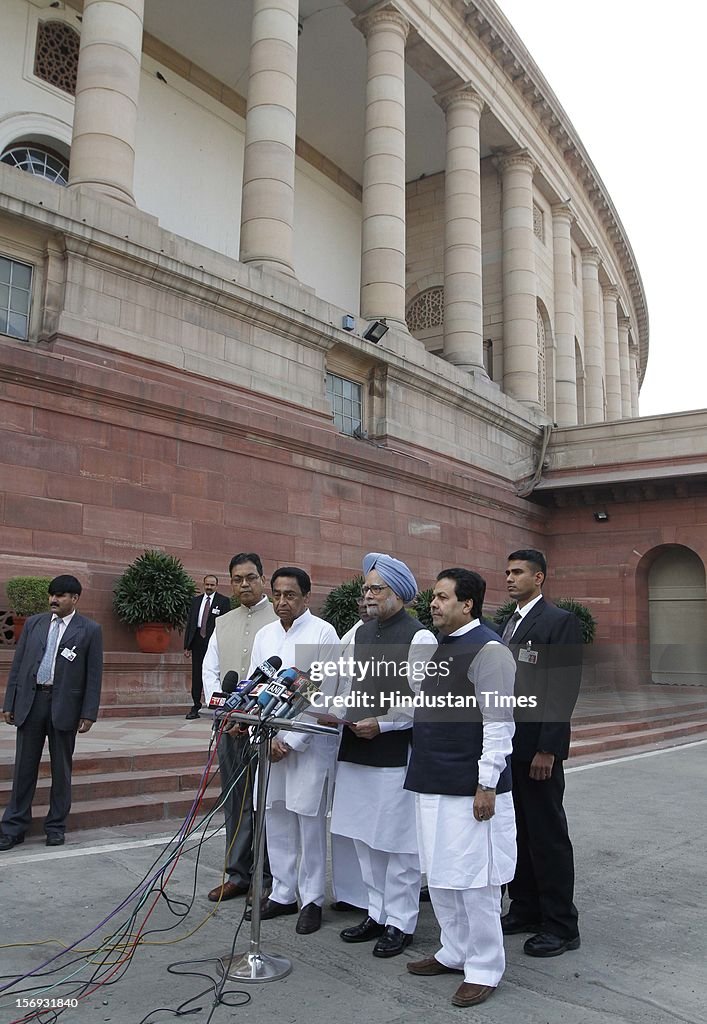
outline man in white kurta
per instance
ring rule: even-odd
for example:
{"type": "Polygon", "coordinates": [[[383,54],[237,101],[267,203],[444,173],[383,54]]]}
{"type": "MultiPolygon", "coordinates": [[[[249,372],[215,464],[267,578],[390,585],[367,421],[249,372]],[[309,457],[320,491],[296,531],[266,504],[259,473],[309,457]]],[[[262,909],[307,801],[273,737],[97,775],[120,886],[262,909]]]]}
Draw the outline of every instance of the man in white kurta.
{"type": "Polygon", "coordinates": [[[454,666],[437,684],[426,682],[423,697],[454,693],[445,718],[425,707],[415,711],[412,753],[405,786],[416,793],[418,830],[421,866],[427,874],[432,904],[441,930],[441,947],[435,955],[406,965],[411,974],[426,976],[463,971],[464,980],[451,999],[456,1007],[482,1004],[495,990],[504,972],[505,962],[500,916],[501,886],[513,877],[516,857],[515,824],[508,763],[514,730],[512,705],[515,669],[512,657],[493,632],[480,623],[486,581],[467,569],[449,569],[439,575],[431,607],[434,623],[443,636],[432,660],[454,666]],[[475,696],[478,708],[473,719],[451,702],[463,694],[475,696]]]}
{"type": "MultiPolygon", "coordinates": [[[[353,839],[367,893],[367,917],[358,925],[340,932],[345,943],[376,940],[372,953],[378,957],[398,956],[412,940],[419,909],[420,874],[413,795],[403,789],[407,762],[412,708],[391,711],[374,714],[359,711],[342,735],[331,823],[331,833],[353,839]]],[[[435,637],[405,612],[405,604],[413,600],[418,589],[414,577],[405,563],[381,553],[371,553],[364,558],[365,594],[370,621],[358,627],[354,648],[354,661],[375,661],[385,658],[408,665],[424,661],[427,652],[436,645],[435,637]]],[[[351,692],[376,698],[384,691],[393,692],[401,686],[411,694],[409,675],[401,680],[376,674],[375,665],[373,674],[363,674],[355,681],[351,692]]]]}
{"type": "MultiPolygon", "coordinates": [[[[299,934],[308,934],[320,928],[326,881],[326,818],[328,790],[333,773],[337,736],[293,732],[280,733],[273,741],[271,751],[272,764],[268,784],[266,807],[266,838],[273,883],[270,898],[263,903],[261,914],[263,920],[300,911],[296,929],[299,934]]],[[[292,666],[306,673],[315,661],[335,662],[338,652],[338,635],[329,623],[312,615],[308,608],[311,582],[307,573],[295,567],[284,567],[275,572],[271,580],[273,607],[278,620],[262,628],[255,637],[249,673],[274,654],[281,658],[283,670],[292,666]]]]}

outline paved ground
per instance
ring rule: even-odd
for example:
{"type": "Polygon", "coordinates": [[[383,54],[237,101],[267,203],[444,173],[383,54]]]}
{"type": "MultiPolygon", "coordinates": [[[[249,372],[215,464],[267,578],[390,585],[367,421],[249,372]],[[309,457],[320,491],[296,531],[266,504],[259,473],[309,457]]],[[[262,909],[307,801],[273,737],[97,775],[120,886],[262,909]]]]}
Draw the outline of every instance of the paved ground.
{"type": "MultiPolygon", "coordinates": [[[[707,815],[704,766],[707,743],[703,742],[637,757],[576,768],[568,774],[567,802],[577,854],[577,898],[583,942],[581,950],[550,960],[531,960],[522,954],[523,935],[507,940],[508,969],[502,985],[491,1000],[475,1010],[456,1009],[448,1002],[457,978],[415,979],[405,973],[404,962],[436,950],[437,931],[430,905],[424,905],[414,947],[389,962],[373,959],[367,946],[349,947],[340,942],[337,931],[358,918],[328,912],[322,931],[309,937],[296,936],[291,917],[263,925],[263,949],[290,955],[294,966],[288,979],[247,988],[252,1001],[240,1008],[217,1006],[213,1022],[340,1024],[406,1024],[419,1018],[430,1024],[462,1019],[497,1024],[605,1024],[671,1024],[704,1020],[706,947],[703,906],[703,864],[707,815]]],[[[164,846],[164,828],[128,826],[74,834],[62,850],[47,850],[36,837],[0,858],[3,909],[0,957],[2,976],[32,970],[59,950],[54,939],[70,944],[98,926],[95,937],[80,941],[81,950],[91,949],[111,928],[99,924],[141,879],[164,846]]],[[[155,1008],[175,1008],[190,998],[200,1010],[185,1019],[201,1024],[209,1019],[211,1001],[209,977],[217,977],[217,958],[230,948],[243,902],[223,904],[210,919],[205,893],[218,880],[224,842],[218,834],[204,845],[197,867],[195,850],[183,857],[167,885],[167,895],[188,905],[196,888],[192,909],[173,932],[155,933],[173,922],[162,900],[148,923],[150,943],[166,943],[194,932],[175,944],[151,944],[140,947],[125,978],[88,996],[59,1019],[69,1024],[164,1022],[177,1018],[155,1008]],[[193,961],[176,969],[182,976],[169,973],[170,963],[193,961]]],[[[59,982],[86,978],[96,969],[68,953],[44,984],[55,984],[45,997],[70,996],[73,985],[59,982]]],[[[0,1022],[21,1017],[14,991],[0,994],[0,1022]]],[[[25,997],[37,993],[38,985],[29,980],[22,986],[25,997]]],[[[228,1001],[241,999],[234,984],[228,1001]]],[[[236,948],[248,946],[243,932],[236,948]]],[[[129,911],[123,910],[115,920],[124,921],[129,911]]]]}

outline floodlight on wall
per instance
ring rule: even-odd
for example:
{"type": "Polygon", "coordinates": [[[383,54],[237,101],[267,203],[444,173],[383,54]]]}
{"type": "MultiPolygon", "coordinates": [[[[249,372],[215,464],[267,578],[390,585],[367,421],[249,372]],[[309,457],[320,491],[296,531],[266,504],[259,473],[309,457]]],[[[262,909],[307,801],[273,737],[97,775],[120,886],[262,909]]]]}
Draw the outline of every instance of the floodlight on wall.
{"type": "Polygon", "coordinates": [[[370,322],[366,328],[362,335],[363,339],[373,343],[378,344],[387,332],[389,328],[384,317],[370,322]]]}
{"type": "Polygon", "coordinates": [[[348,314],[342,317],[342,329],[348,332],[352,332],[355,328],[355,316],[348,314]]]}
{"type": "Polygon", "coordinates": [[[601,510],[593,512],[593,516],[596,522],[605,522],[609,520],[609,514],[605,511],[601,510]]]}

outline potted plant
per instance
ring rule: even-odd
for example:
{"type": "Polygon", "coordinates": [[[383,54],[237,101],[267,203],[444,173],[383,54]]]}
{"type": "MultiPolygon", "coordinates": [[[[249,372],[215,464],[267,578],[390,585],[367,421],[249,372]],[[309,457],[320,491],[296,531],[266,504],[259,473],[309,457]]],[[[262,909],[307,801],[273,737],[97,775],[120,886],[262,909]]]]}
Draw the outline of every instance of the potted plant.
{"type": "Polygon", "coordinates": [[[191,599],[196,593],[194,582],[178,558],[158,550],[148,550],[132,562],[117,580],[114,589],[113,608],[119,619],[128,625],[135,627],[138,646],[143,653],[164,653],[168,648],[172,629],[180,631],[185,627],[191,599]]]}
{"type": "Polygon", "coordinates": [[[334,588],[327,596],[320,612],[321,617],[331,624],[341,638],[359,619],[358,604],[364,579],[362,575],[358,575],[334,588]]]}
{"type": "Polygon", "coordinates": [[[12,612],[15,644],[18,642],[27,617],[43,612],[48,611],[48,588],[51,581],[49,577],[26,576],[10,578],[7,582],[6,588],[8,600],[12,612]]]}

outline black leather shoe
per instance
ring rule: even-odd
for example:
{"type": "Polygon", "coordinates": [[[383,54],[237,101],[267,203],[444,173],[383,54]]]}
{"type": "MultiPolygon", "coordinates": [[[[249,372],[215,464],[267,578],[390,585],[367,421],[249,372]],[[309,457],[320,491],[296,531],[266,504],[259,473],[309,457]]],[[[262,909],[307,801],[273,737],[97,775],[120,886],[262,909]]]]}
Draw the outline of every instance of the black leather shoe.
{"type": "Polygon", "coordinates": [[[422,886],[420,890],[419,901],[420,903],[425,902],[431,902],[431,898],[428,886],[422,886]]]}
{"type": "Polygon", "coordinates": [[[63,833],[52,832],[47,834],[45,845],[49,847],[55,847],[64,845],[65,841],[65,837],[63,833]]]}
{"type": "Polygon", "coordinates": [[[320,929],[322,917],[322,908],[314,903],[309,903],[301,909],[295,931],[299,934],[310,934],[320,929]]]}
{"type": "Polygon", "coordinates": [[[5,833],[0,833],[0,851],[7,851],[18,845],[22,844],[24,841],[24,834],[14,835],[9,835],[5,833]]]}
{"type": "Polygon", "coordinates": [[[511,911],[506,914],[501,916],[501,923],[503,934],[509,935],[523,933],[535,933],[540,931],[540,922],[527,919],[518,916],[511,911]]]}
{"type": "MultiPolygon", "coordinates": [[[[267,899],[261,905],[261,920],[269,920],[281,916],[298,914],[298,902],[283,904],[267,899]]],[[[248,909],[245,914],[245,919],[249,921],[252,915],[252,910],[248,909]]]]}
{"type": "Polygon", "coordinates": [[[403,952],[406,947],[412,943],[413,935],[402,932],[398,927],[387,925],[385,929],[384,933],[373,948],[373,955],[377,957],[386,958],[396,956],[403,952]]]}
{"type": "Polygon", "coordinates": [[[199,709],[193,708],[185,715],[185,719],[190,720],[200,719],[199,709]]]}
{"type": "Polygon", "coordinates": [[[330,903],[330,909],[336,912],[354,912],[358,913],[365,912],[365,908],[354,905],[345,901],[339,901],[341,900],[330,903]]]}
{"type": "Polygon", "coordinates": [[[578,935],[571,939],[564,938],[548,933],[540,933],[533,936],[524,943],[524,951],[527,955],[535,957],[552,957],[560,955],[569,950],[577,950],[580,946],[580,936],[578,935]]]}
{"type": "Polygon", "coordinates": [[[376,922],[368,915],[359,925],[344,929],[340,934],[343,941],[353,943],[369,941],[382,936],[385,931],[385,926],[376,922]]]}

